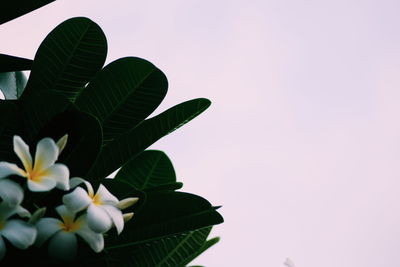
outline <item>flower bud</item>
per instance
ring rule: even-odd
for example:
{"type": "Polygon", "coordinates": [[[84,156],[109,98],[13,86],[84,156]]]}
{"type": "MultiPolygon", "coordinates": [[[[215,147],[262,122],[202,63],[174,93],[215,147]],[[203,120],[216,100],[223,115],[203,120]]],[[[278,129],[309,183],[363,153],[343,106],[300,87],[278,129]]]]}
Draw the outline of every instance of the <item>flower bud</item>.
{"type": "Polygon", "coordinates": [[[58,146],[59,150],[59,154],[61,154],[61,153],[65,147],[67,142],[68,136],[68,134],[66,134],[58,140],[56,144],[58,146]]]}
{"type": "Polygon", "coordinates": [[[119,203],[115,206],[120,209],[120,210],[125,209],[135,204],[135,203],[140,199],[136,197],[132,197],[130,198],[126,198],[118,202],[119,203]]]}
{"type": "Polygon", "coordinates": [[[28,222],[28,223],[33,224],[34,224],[41,219],[44,215],[46,211],[46,207],[42,207],[44,208],[37,209],[30,218],[28,222]]]}
{"type": "Polygon", "coordinates": [[[125,223],[131,219],[132,219],[132,218],[134,214],[132,211],[131,213],[127,213],[123,214],[123,218],[125,223]]]}

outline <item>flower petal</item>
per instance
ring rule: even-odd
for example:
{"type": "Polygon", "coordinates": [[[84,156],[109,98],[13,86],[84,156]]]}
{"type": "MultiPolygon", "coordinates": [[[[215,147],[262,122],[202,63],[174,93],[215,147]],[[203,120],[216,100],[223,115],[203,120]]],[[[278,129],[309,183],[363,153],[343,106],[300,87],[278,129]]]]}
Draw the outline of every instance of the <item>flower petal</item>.
{"type": "Polygon", "coordinates": [[[37,238],[35,242],[36,245],[41,246],[48,238],[56,233],[56,232],[61,230],[61,221],[57,219],[53,218],[42,218],[36,223],[37,233],[37,238]]]}
{"type": "Polygon", "coordinates": [[[18,211],[18,206],[16,207],[11,206],[7,203],[5,202],[1,202],[0,205],[0,216],[1,220],[6,220],[10,217],[17,213],[18,211]]]}
{"type": "Polygon", "coordinates": [[[37,171],[41,170],[46,169],[52,165],[54,164],[58,157],[58,154],[59,150],[53,139],[46,137],[48,138],[44,138],[38,142],[35,155],[34,169],[37,171]]]}
{"type": "Polygon", "coordinates": [[[93,196],[94,195],[94,191],[93,188],[89,182],[79,177],[74,177],[70,179],[70,188],[73,188],[77,186],[82,183],[84,183],[88,191],[89,196],[93,196]]]}
{"type": "Polygon", "coordinates": [[[100,197],[101,202],[108,204],[112,204],[117,205],[119,201],[116,197],[109,192],[106,187],[101,184],[100,184],[98,189],[96,193],[96,195],[99,195],[100,197]]]}
{"type": "Polygon", "coordinates": [[[15,213],[17,213],[20,217],[27,218],[31,217],[31,213],[26,209],[19,205],[15,207],[15,213]]]}
{"type": "Polygon", "coordinates": [[[20,249],[25,249],[32,245],[35,240],[37,235],[37,231],[35,227],[23,221],[19,220],[11,220],[7,221],[3,230],[1,234],[6,238],[16,247],[20,249]]]}
{"type": "Polygon", "coordinates": [[[13,139],[13,145],[14,151],[17,155],[18,157],[21,161],[26,171],[28,171],[32,170],[32,158],[29,150],[29,146],[23,141],[21,137],[15,135],[13,139]]]}
{"type": "Polygon", "coordinates": [[[57,213],[62,217],[64,221],[67,220],[73,221],[75,217],[76,213],[67,208],[65,205],[60,205],[55,208],[57,213]]]}
{"type": "Polygon", "coordinates": [[[72,260],[76,256],[77,250],[77,239],[75,235],[75,234],[62,231],[58,231],[50,240],[49,245],[49,254],[53,257],[62,260],[72,260]]]}
{"type": "Polygon", "coordinates": [[[69,209],[75,212],[77,212],[86,208],[92,201],[88,194],[83,188],[79,187],[77,187],[71,193],[64,195],[62,199],[65,206],[69,209]]]}
{"type": "Polygon", "coordinates": [[[102,233],[107,231],[111,228],[112,224],[112,221],[107,212],[100,207],[97,206],[93,204],[92,204],[88,206],[87,215],[87,222],[90,228],[94,231],[98,233],[102,233]]]}
{"type": "Polygon", "coordinates": [[[16,206],[18,205],[22,202],[24,194],[22,189],[19,184],[8,179],[1,179],[0,182],[0,196],[4,202],[5,202],[12,206],[16,206]]]}
{"type": "Polygon", "coordinates": [[[73,188],[79,185],[80,184],[85,182],[85,180],[79,177],[74,177],[69,180],[70,184],[70,188],[73,188]]]}
{"type": "Polygon", "coordinates": [[[29,179],[28,178],[28,182],[27,182],[29,190],[35,192],[40,192],[49,191],[55,187],[56,185],[56,181],[53,179],[45,177],[44,177],[39,180],[40,181],[36,181],[29,179]]]}
{"type": "Polygon", "coordinates": [[[56,182],[56,187],[65,191],[70,189],[69,180],[69,169],[63,164],[58,163],[53,165],[48,168],[41,174],[40,178],[46,177],[50,179],[54,179],[56,182]]]}
{"type": "Polygon", "coordinates": [[[93,231],[86,225],[75,232],[79,235],[79,236],[83,238],[95,252],[99,252],[103,250],[104,246],[104,239],[102,234],[101,233],[97,233],[93,231]]]}
{"type": "Polygon", "coordinates": [[[12,175],[17,175],[25,177],[26,176],[26,172],[18,167],[16,164],[14,164],[2,161],[1,163],[0,161],[0,178],[3,178],[12,175]]]}
{"type": "Polygon", "coordinates": [[[117,231],[119,235],[122,231],[124,227],[124,221],[122,213],[119,209],[113,206],[109,205],[104,205],[101,207],[105,210],[112,220],[117,230],[117,231]]]}

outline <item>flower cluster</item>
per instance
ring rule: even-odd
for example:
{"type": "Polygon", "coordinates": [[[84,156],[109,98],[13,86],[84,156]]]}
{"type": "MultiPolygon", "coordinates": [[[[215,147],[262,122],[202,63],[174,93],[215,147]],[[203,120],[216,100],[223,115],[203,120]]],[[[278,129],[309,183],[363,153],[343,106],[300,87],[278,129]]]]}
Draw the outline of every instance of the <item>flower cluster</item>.
{"type": "Polygon", "coordinates": [[[61,163],[55,163],[66,145],[68,136],[66,135],[56,142],[50,138],[44,138],[38,142],[33,160],[27,144],[18,136],[14,136],[13,141],[14,151],[22,163],[23,169],[13,163],[0,161],[0,261],[6,255],[6,247],[3,238],[7,239],[11,244],[20,249],[26,249],[32,245],[41,246],[48,241],[48,249],[51,256],[58,259],[69,260],[74,258],[77,252],[77,235],[87,242],[96,253],[102,251],[104,247],[104,240],[103,235],[114,226],[119,235],[123,229],[125,222],[133,217],[133,213],[122,214],[122,210],[137,202],[138,198],[127,198],[120,201],[101,184],[95,194],[91,183],[79,177],[70,178],[68,167],[61,163]],[[24,202],[24,188],[32,192],[43,192],[50,191],[56,188],[66,192],[62,198],[62,204],[54,208],[60,218],[44,217],[47,207],[43,207],[32,213],[20,205],[24,202]],[[20,181],[15,176],[26,178],[26,185],[20,181]]]}

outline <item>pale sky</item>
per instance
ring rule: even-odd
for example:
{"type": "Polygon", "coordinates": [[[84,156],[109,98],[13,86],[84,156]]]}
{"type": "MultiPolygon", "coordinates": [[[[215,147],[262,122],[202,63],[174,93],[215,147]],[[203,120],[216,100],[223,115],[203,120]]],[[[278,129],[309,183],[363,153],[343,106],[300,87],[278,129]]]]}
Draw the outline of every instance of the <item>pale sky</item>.
{"type": "Polygon", "coordinates": [[[221,242],[192,263],[212,267],[253,266],[282,267],[288,257],[299,267],[359,267],[400,266],[400,138],[400,65],[400,2],[396,0],[299,0],[222,1],[198,0],[147,1],[59,0],[50,5],[0,27],[1,52],[31,58],[47,33],[65,19],[77,16],[86,16],[98,23],[106,33],[109,47],[108,62],[124,56],[138,56],[151,61],[167,75],[170,85],[167,97],[156,113],[191,98],[206,97],[214,102],[210,109],[184,127],[156,143],[152,148],[164,150],[174,163],[179,180],[184,183],[184,191],[196,193],[206,198],[214,205],[224,205],[220,210],[226,222],[215,227],[211,236],[221,236],[221,242]]]}

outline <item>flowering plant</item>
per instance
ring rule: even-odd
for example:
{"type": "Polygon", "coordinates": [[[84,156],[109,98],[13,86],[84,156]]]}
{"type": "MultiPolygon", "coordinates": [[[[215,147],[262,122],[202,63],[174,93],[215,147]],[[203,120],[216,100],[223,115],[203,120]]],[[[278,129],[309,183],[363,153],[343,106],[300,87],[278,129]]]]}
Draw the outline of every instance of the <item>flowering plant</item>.
{"type": "MultiPolygon", "coordinates": [[[[153,64],[141,58],[129,57],[118,59],[104,67],[107,51],[107,42],[103,32],[97,24],[86,18],[71,18],[58,26],[44,39],[33,60],[0,54],[0,88],[6,98],[0,102],[0,225],[0,265],[46,264],[125,266],[184,266],[208,248],[217,242],[219,238],[207,239],[212,226],[223,222],[222,217],[208,201],[199,196],[178,191],[183,184],[176,181],[175,172],[169,159],[164,152],[146,149],[159,139],[183,125],[201,113],[210,105],[210,101],[204,98],[194,99],[177,105],[151,118],[147,118],[161,102],[166,94],[168,85],[165,75],[153,64]],[[29,80],[24,79],[23,70],[30,70],[29,80]],[[110,174],[118,170],[116,176],[110,180],[110,174]]],[[[5,22],[51,1],[34,1],[20,9],[5,10],[0,22],[5,22]]]]}

